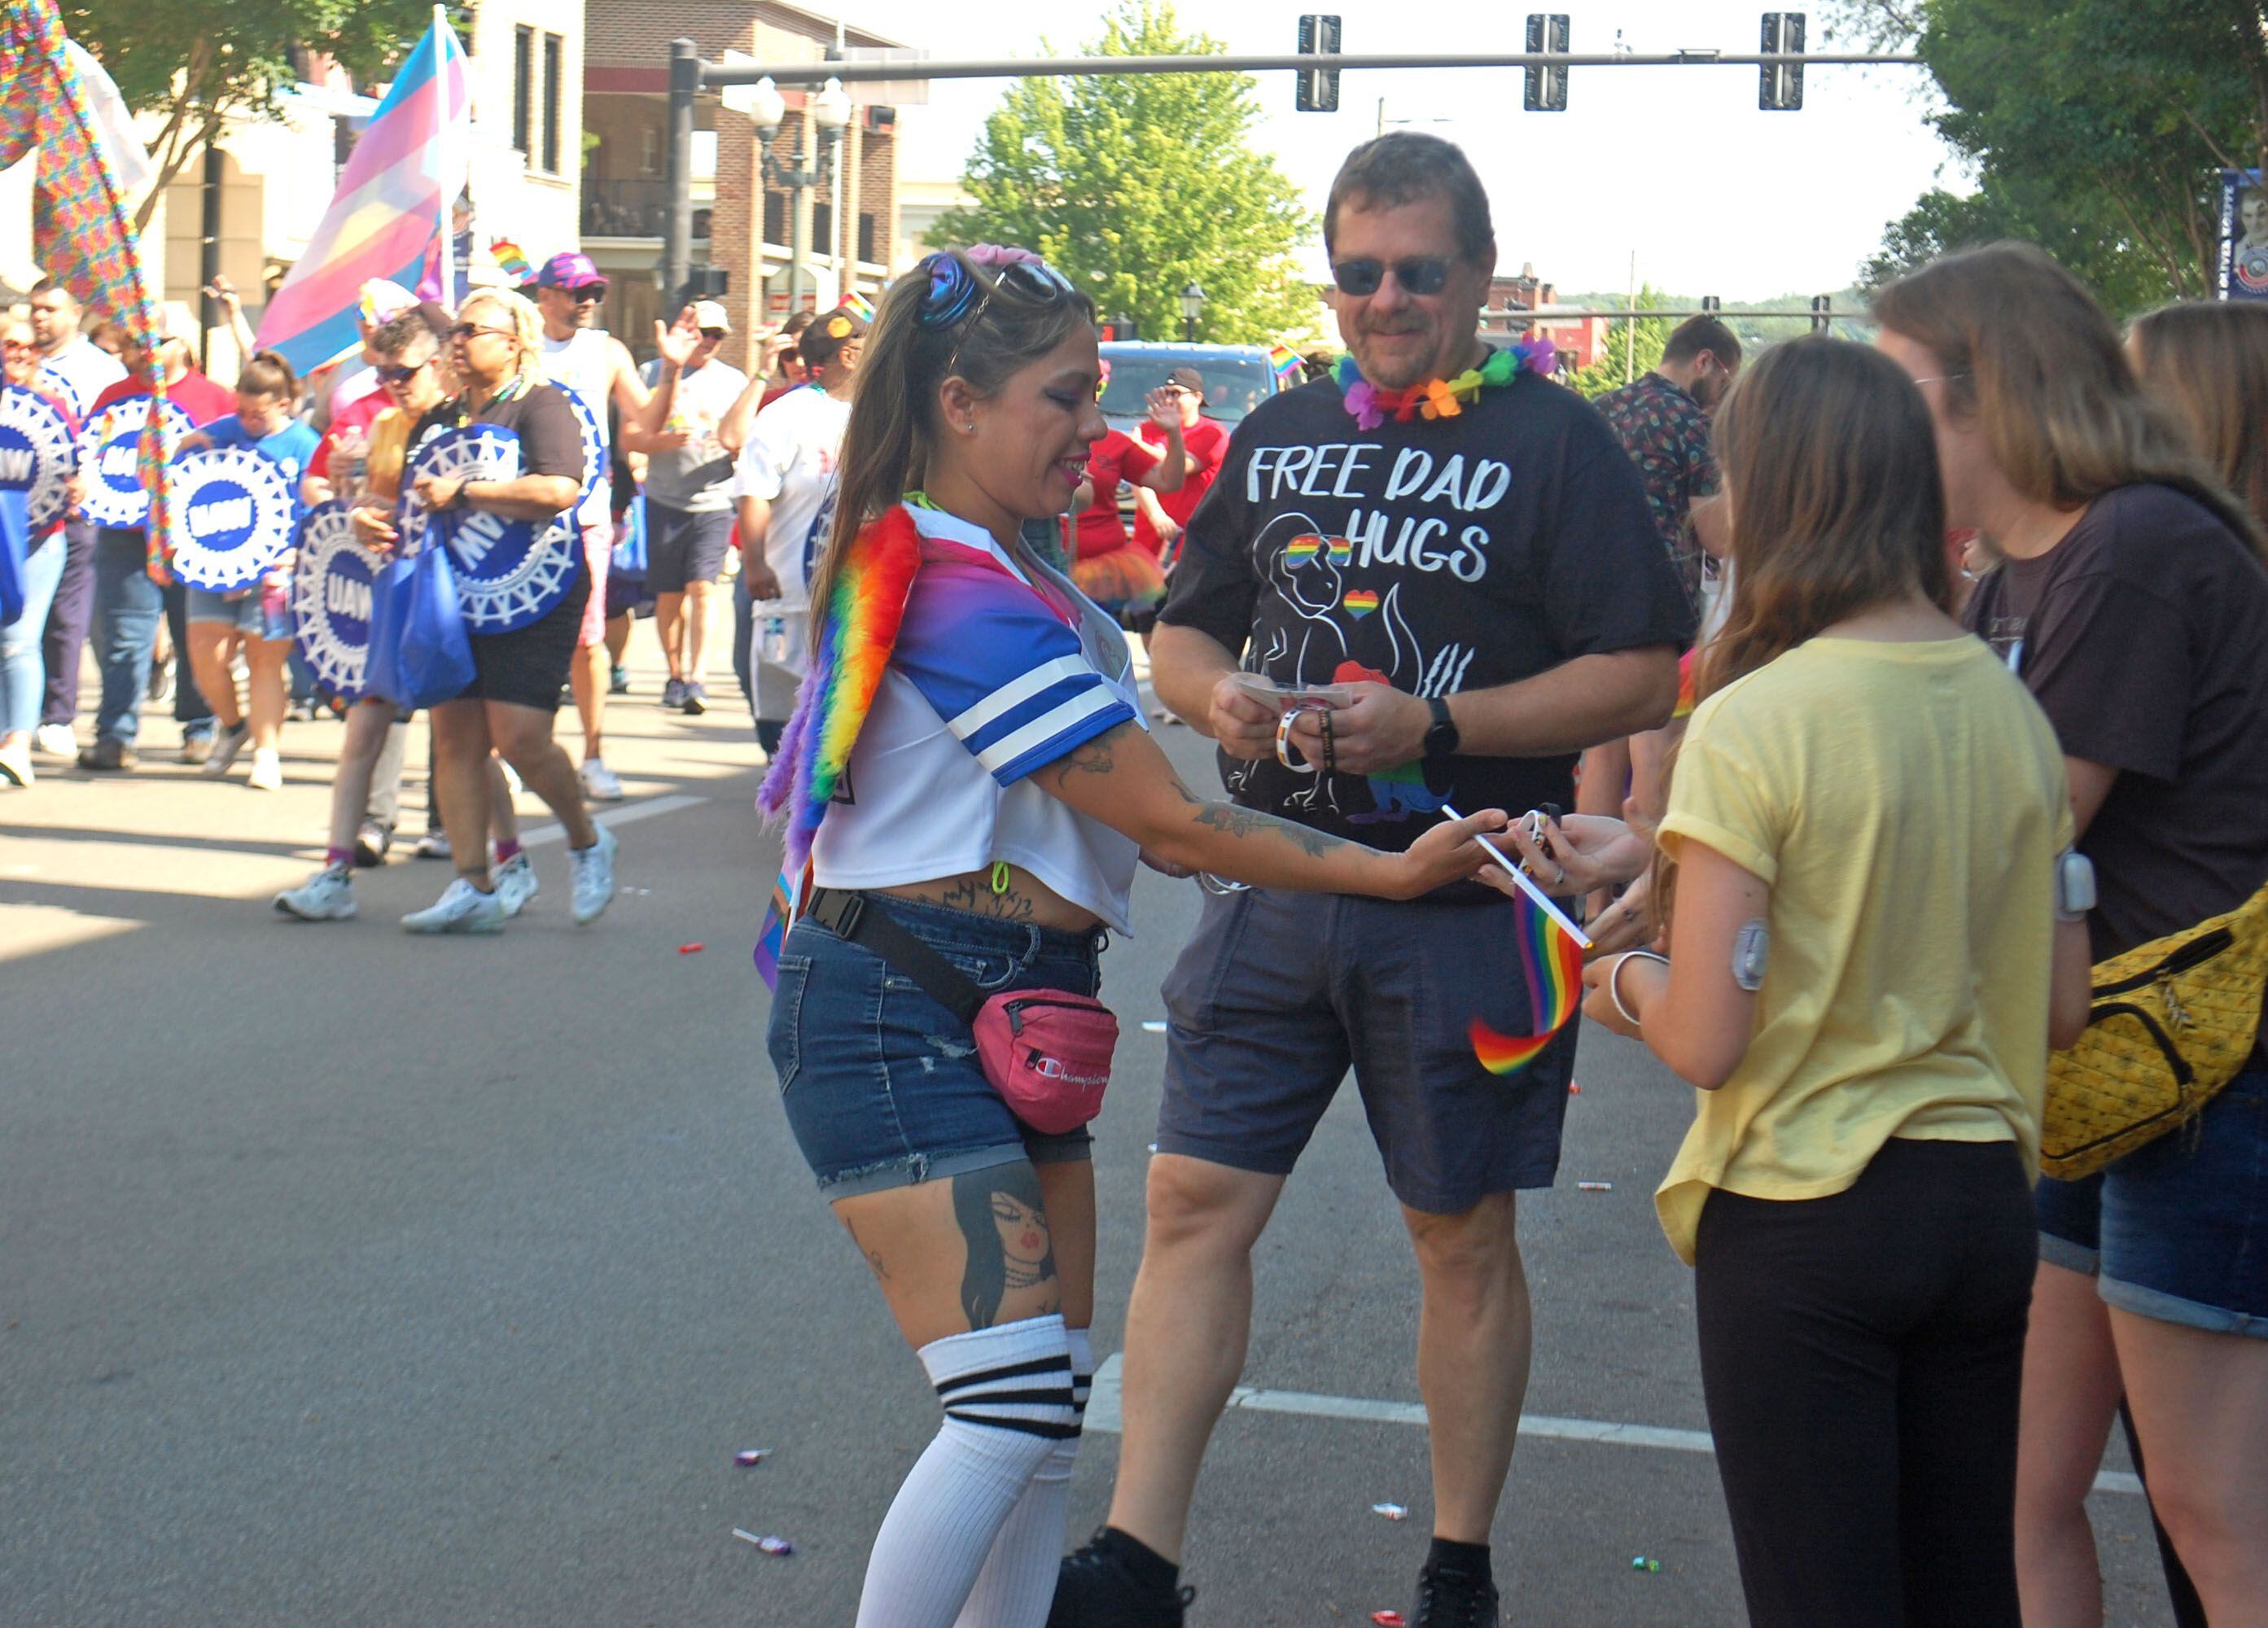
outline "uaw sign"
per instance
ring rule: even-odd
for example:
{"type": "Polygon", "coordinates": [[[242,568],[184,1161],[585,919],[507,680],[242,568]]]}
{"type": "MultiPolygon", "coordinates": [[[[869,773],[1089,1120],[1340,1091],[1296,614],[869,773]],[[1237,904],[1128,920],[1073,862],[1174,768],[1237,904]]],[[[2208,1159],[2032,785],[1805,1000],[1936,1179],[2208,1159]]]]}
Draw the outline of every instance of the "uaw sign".
{"type": "Polygon", "coordinates": [[[603,421],[589,401],[574,388],[563,385],[557,387],[564,394],[575,416],[581,436],[584,459],[584,480],[577,507],[588,504],[608,473],[608,460],[603,421]]]}
{"type": "MultiPolygon", "coordinates": [[[[79,438],[81,465],[86,484],[81,509],[99,527],[137,530],[146,523],[150,498],[138,473],[139,440],[150,412],[151,397],[137,394],[114,402],[92,419],[79,438]]],[[[192,426],[187,412],[168,400],[161,408],[165,454],[170,459],[192,426]]]]}
{"type": "Polygon", "coordinates": [[[300,522],[292,582],[292,606],[297,648],[314,673],[319,685],[347,701],[361,697],[370,645],[373,585],[382,563],[354,536],[349,505],[331,501],[307,511],[300,522]]]}
{"type": "Polygon", "coordinates": [[[201,447],[180,454],[173,460],[170,490],[174,572],[188,586],[216,592],[230,592],[252,586],[291,548],[298,507],[288,480],[274,460],[247,447],[201,447]]]}
{"type": "Polygon", "coordinates": [[[0,488],[25,492],[28,527],[34,535],[43,533],[63,518],[68,504],[68,483],[76,458],[70,421],[60,409],[33,390],[11,384],[0,392],[0,488]]]}
{"type": "Polygon", "coordinates": [[[475,424],[437,434],[420,448],[405,479],[405,536],[424,543],[437,539],[449,552],[461,613],[471,633],[479,635],[511,632],[529,625],[556,608],[568,594],[579,565],[579,552],[567,516],[545,523],[520,520],[462,503],[445,512],[428,512],[414,496],[417,481],[429,477],[489,482],[515,480],[520,473],[519,443],[516,433],[497,425],[475,424]]]}

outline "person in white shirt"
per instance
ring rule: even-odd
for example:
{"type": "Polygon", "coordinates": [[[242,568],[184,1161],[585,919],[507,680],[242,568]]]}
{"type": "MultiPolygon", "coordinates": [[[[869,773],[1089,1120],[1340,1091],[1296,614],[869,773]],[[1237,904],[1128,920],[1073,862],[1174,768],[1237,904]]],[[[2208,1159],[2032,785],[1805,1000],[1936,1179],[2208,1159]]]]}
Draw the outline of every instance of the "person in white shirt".
{"type": "MultiPolygon", "coordinates": [[[[645,475],[647,587],[656,600],[656,627],[670,671],[660,704],[696,717],[706,711],[705,671],[711,589],[723,573],[733,527],[733,457],[718,434],[723,421],[748,390],[748,377],[716,356],[732,330],[728,315],[720,303],[702,300],[692,308],[700,339],[679,379],[672,411],[659,431],[647,439],[645,475]]],[[[659,358],[646,364],[640,375],[650,387],[659,384],[659,358]]]]}
{"type": "MultiPolygon", "coordinates": [[[[833,519],[837,456],[851,409],[850,398],[867,325],[852,312],[838,309],[806,328],[798,343],[809,379],[760,411],[737,464],[735,483],[742,568],[736,615],[735,667],[754,711],[759,741],[768,754],[777,751],[806,667],[809,569],[833,519]]],[[[736,408],[757,399],[753,387],[736,408]]]]}

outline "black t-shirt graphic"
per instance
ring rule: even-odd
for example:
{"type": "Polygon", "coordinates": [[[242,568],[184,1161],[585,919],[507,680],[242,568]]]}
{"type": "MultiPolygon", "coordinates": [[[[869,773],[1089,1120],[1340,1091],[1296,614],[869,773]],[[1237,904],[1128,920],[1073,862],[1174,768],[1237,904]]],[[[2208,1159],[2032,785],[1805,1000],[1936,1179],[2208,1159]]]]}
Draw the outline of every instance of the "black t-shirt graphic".
{"type": "MultiPolygon", "coordinates": [[[[1203,631],[1242,657],[1242,666],[1285,684],[1373,680],[1426,697],[1513,683],[1583,655],[1655,645],[1684,647],[1695,631],[1687,600],[1662,549],[1638,472],[1599,414],[1572,392],[1527,373],[1507,387],[1484,389],[1455,416],[1360,431],[1329,379],[1270,399],[1240,424],[1218,479],[1193,516],[1160,620],[1203,631]]],[[[1572,805],[1574,756],[1454,758],[1365,777],[1311,775],[1221,755],[1223,780],[1237,802],[1389,850],[1408,846],[1447,802],[1469,814],[1491,806],[1518,814],[1546,801],[1572,805]]]]}

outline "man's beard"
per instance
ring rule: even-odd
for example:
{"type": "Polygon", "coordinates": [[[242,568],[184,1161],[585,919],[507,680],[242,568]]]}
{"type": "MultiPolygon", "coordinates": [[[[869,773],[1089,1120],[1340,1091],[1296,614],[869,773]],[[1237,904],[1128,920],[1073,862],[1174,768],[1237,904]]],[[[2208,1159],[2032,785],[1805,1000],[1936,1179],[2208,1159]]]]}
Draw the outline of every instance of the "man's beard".
{"type": "Polygon", "coordinates": [[[1391,390],[1404,389],[1426,382],[1436,372],[1430,343],[1403,353],[1391,365],[1381,362],[1374,367],[1367,353],[1376,354],[1373,342],[1415,337],[1423,342],[1432,337],[1423,328],[1383,334],[1369,331],[1359,332],[1351,347],[1366,379],[1375,388],[1391,390]]]}

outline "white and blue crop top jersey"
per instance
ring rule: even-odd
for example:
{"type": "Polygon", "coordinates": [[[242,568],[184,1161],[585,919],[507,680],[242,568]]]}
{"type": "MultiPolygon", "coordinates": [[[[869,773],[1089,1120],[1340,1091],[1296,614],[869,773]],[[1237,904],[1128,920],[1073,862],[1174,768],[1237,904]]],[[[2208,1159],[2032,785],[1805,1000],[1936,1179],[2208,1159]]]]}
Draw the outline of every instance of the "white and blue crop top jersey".
{"type": "Polygon", "coordinates": [[[925,545],[892,658],[850,756],[845,784],[818,830],[812,852],[817,884],[845,890],[896,886],[986,870],[997,860],[1020,867],[1120,933],[1129,932],[1129,895],[1139,853],[1136,842],[1058,801],[1027,777],[1085,742],[1130,721],[1145,727],[1123,632],[1058,572],[1044,571],[1048,589],[1079,615],[1076,629],[1057,613],[1026,572],[983,529],[941,512],[917,506],[909,509],[925,545]]]}

